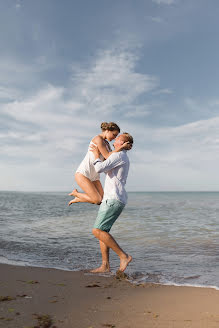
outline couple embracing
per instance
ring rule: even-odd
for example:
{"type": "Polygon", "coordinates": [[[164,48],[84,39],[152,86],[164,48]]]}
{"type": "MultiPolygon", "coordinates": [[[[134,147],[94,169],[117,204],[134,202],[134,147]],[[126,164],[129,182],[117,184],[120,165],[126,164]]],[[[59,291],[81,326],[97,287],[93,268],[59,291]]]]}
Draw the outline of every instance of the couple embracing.
{"type": "Polygon", "coordinates": [[[68,203],[70,204],[81,202],[87,202],[100,205],[97,217],[92,231],[94,235],[99,241],[102,258],[102,266],[90,271],[94,273],[105,272],[110,272],[109,255],[110,248],[120,257],[120,264],[119,271],[123,272],[131,261],[132,257],[124,252],[109,232],[112,226],[123,210],[127,202],[127,195],[125,190],[125,186],[129,169],[129,160],[126,152],[131,149],[133,144],[133,139],[131,135],[125,132],[119,135],[120,129],[116,123],[111,122],[109,123],[105,122],[101,124],[102,132],[91,140],[87,153],[77,170],[74,178],[79,186],[84,192],[78,192],[76,188],[69,195],[76,197],[68,203]],[[106,175],[104,191],[100,181],[100,175],[103,171],[106,175]],[[111,150],[109,141],[114,140],[114,151],[111,150]]]}

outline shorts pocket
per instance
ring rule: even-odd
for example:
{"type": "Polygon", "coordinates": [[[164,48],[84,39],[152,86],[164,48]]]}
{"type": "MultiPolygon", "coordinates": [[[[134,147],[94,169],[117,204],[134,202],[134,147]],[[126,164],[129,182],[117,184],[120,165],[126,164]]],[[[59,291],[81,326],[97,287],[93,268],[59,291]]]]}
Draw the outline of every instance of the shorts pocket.
{"type": "Polygon", "coordinates": [[[107,198],[106,203],[108,207],[113,207],[115,204],[115,200],[108,199],[107,198]]]}

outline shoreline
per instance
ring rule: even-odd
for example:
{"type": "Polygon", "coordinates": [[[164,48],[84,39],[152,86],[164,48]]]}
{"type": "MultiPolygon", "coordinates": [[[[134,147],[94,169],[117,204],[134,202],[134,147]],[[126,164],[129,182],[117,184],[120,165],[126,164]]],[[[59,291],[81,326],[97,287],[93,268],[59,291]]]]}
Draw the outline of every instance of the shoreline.
{"type": "MultiPolygon", "coordinates": [[[[132,279],[128,279],[128,281],[132,284],[151,284],[165,286],[185,287],[198,288],[202,288],[213,289],[217,291],[219,291],[219,287],[218,286],[210,285],[189,284],[179,284],[172,282],[163,283],[149,282],[139,282],[135,281],[132,279]]],[[[3,265],[15,266],[22,267],[27,267],[44,269],[57,270],[68,272],[80,272],[89,273],[89,270],[84,269],[78,270],[73,270],[64,268],[52,267],[45,267],[32,265],[28,263],[26,265],[23,261],[23,264],[19,264],[19,262],[13,261],[12,260],[10,264],[10,261],[6,259],[5,263],[0,261],[0,266],[3,265]]],[[[111,276],[115,275],[115,273],[112,273],[111,276]]],[[[105,276],[104,273],[102,276],[105,276]]],[[[100,277],[101,275],[101,274],[99,275],[100,277]]]]}
{"type": "Polygon", "coordinates": [[[135,285],[124,279],[113,276],[108,277],[95,274],[88,274],[82,271],[66,271],[58,269],[54,269],[24,266],[18,266],[7,264],[0,264],[0,328],[32,328],[36,327],[77,328],[99,328],[104,327],[127,328],[159,327],[166,328],[179,328],[183,327],[200,328],[214,328],[219,327],[219,291],[210,288],[206,288],[162,285],[150,283],[135,285]],[[51,320],[51,325],[43,325],[43,320],[51,320]]]}

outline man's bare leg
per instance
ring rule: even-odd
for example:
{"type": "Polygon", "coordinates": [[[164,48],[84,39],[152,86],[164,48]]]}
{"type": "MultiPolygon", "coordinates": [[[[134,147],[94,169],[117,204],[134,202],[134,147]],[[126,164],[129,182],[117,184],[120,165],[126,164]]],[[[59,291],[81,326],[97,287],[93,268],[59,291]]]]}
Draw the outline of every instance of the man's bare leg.
{"type": "Polygon", "coordinates": [[[120,266],[119,270],[122,272],[125,271],[125,270],[128,265],[132,260],[132,257],[124,252],[112,236],[107,232],[103,231],[99,229],[94,228],[92,231],[95,237],[99,239],[101,241],[109,248],[110,248],[119,256],[120,260],[120,266]]]}
{"type": "Polygon", "coordinates": [[[103,242],[99,240],[100,246],[102,257],[102,265],[99,267],[90,271],[91,272],[93,273],[97,273],[110,272],[109,255],[109,249],[103,242]]]}

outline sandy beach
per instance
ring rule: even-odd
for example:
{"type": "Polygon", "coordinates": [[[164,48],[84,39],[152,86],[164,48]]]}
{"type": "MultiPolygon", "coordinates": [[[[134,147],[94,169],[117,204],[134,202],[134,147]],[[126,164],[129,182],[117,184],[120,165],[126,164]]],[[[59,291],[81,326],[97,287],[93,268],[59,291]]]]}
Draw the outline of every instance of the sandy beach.
{"type": "Polygon", "coordinates": [[[58,328],[97,328],[101,327],[130,328],[157,327],[176,328],[180,327],[219,328],[219,291],[208,288],[202,288],[167,286],[148,284],[136,286],[124,279],[119,279],[114,276],[104,277],[97,275],[92,275],[82,272],[73,272],[51,269],[13,266],[0,263],[0,327],[17,328],[49,327],[58,328]]]}

